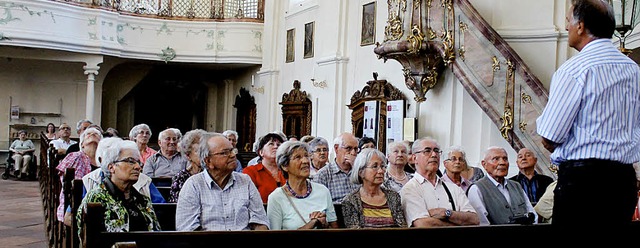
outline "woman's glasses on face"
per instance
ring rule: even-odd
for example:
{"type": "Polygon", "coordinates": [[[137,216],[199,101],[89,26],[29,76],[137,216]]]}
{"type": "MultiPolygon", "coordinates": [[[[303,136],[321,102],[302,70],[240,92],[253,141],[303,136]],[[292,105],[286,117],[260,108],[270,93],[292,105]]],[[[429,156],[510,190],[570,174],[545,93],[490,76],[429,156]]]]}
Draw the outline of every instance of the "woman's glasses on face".
{"type": "Polygon", "coordinates": [[[126,158],[119,160],[114,161],[113,163],[117,163],[124,162],[130,164],[141,164],[141,161],[137,159],[131,157],[127,157],[129,158],[126,158]]]}
{"type": "Polygon", "coordinates": [[[315,153],[324,153],[328,152],[328,149],[326,148],[319,148],[313,151],[315,153]]]}
{"type": "Polygon", "coordinates": [[[372,166],[366,166],[366,168],[369,168],[375,170],[373,171],[378,171],[379,169],[386,170],[387,166],[387,165],[376,164],[372,166]]]}

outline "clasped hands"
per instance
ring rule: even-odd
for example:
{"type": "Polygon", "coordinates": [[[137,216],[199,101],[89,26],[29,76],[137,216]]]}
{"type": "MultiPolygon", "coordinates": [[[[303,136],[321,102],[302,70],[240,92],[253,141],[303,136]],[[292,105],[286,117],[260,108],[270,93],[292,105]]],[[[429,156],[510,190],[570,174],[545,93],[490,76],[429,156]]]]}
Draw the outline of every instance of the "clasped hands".
{"type": "Polygon", "coordinates": [[[313,222],[315,219],[316,223],[315,226],[318,228],[326,228],[328,225],[326,218],[326,213],[325,213],[322,211],[315,211],[309,214],[310,222],[313,222]]]}

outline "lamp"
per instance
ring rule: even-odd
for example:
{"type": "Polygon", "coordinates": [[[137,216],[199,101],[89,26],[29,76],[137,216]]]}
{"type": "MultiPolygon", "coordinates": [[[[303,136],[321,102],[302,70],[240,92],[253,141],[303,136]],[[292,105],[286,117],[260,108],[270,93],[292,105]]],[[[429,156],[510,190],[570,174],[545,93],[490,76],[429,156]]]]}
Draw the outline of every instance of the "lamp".
{"type": "Polygon", "coordinates": [[[619,38],[620,45],[619,49],[623,54],[628,55],[631,53],[631,50],[625,48],[625,40],[628,36],[633,30],[640,20],[640,0],[608,0],[609,3],[613,8],[615,19],[615,31],[614,35],[619,38]]]}

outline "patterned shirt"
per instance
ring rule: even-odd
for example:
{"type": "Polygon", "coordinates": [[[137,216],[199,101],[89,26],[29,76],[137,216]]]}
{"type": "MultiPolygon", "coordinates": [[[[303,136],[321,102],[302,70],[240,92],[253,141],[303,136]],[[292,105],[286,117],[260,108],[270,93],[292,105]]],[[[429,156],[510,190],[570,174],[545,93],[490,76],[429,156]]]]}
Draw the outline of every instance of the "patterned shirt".
{"type": "Polygon", "coordinates": [[[637,64],[614,47],[610,39],[597,39],[587,44],[578,54],[567,61],[554,73],[550,86],[548,102],[543,112],[536,121],[537,131],[542,137],[559,144],[551,155],[552,162],[558,164],[567,160],[575,160],[592,158],[616,161],[623,163],[630,164],[640,160],[640,84],[640,69],[637,64]]]}
{"type": "Polygon", "coordinates": [[[142,152],[141,153],[141,158],[140,160],[143,165],[144,165],[147,159],[153,155],[157,153],[157,151],[147,146],[145,150],[142,152]]]}
{"type": "MultiPolygon", "coordinates": [[[[88,155],[81,151],[73,152],[69,154],[60,162],[56,168],[60,177],[60,182],[64,182],[64,174],[67,168],[75,168],[74,179],[82,179],[84,175],[88,174],[92,171],[92,167],[90,163],[90,159],[88,155]]],[[[64,221],[64,192],[61,190],[59,198],[59,204],[57,210],[57,217],[59,221],[64,221]]]]}
{"type": "Polygon", "coordinates": [[[114,186],[110,180],[105,178],[98,188],[92,189],[83,199],[76,215],[78,230],[78,235],[82,234],[83,221],[82,214],[88,202],[97,202],[102,204],[104,209],[104,224],[107,232],[151,231],[157,231],[161,230],[160,226],[153,208],[150,198],[141,194],[132,187],[130,193],[130,199],[125,199],[123,193],[114,186]]]}
{"type": "Polygon", "coordinates": [[[328,188],[331,193],[332,199],[334,203],[340,203],[345,196],[350,193],[359,188],[359,185],[351,183],[349,178],[351,173],[346,173],[340,169],[334,160],[330,163],[326,165],[318,171],[318,173],[314,176],[313,181],[324,185],[328,188]]]}
{"type": "Polygon", "coordinates": [[[179,197],[179,194],[182,187],[184,183],[191,175],[191,173],[186,169],[179,171],[172,179],[170,194],[168,201],[168,202],[172,203],[176,203],[179,197]]]}
{"type": "Polygon", "coordinates": [[[217,185],[206,170],[202,172],[192,176],[185,182],[181,190],[177,204],[176,211],[176,231],[212,230],[250,230],[250,224],[260,224],[269,226],[269,224],[265,209],[258,191],[248,175],[240,173],[234,172],[230,175],[229,181],[222,189],[217,185]]]}

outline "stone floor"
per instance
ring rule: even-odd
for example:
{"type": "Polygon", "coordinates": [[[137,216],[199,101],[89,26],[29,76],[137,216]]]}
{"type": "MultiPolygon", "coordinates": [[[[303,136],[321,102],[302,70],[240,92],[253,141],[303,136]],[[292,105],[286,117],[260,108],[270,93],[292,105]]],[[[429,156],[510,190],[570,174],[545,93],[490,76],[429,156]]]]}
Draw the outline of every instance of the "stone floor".
{"type": "Polygon", "coordinates": [[[38,181],[19,181],[11,178],[7,180],[0,180],[0,247],[6,248],[21,247],[46,248],[48,244],[45,233],[43,207],[39,188],[38,181]]]}

